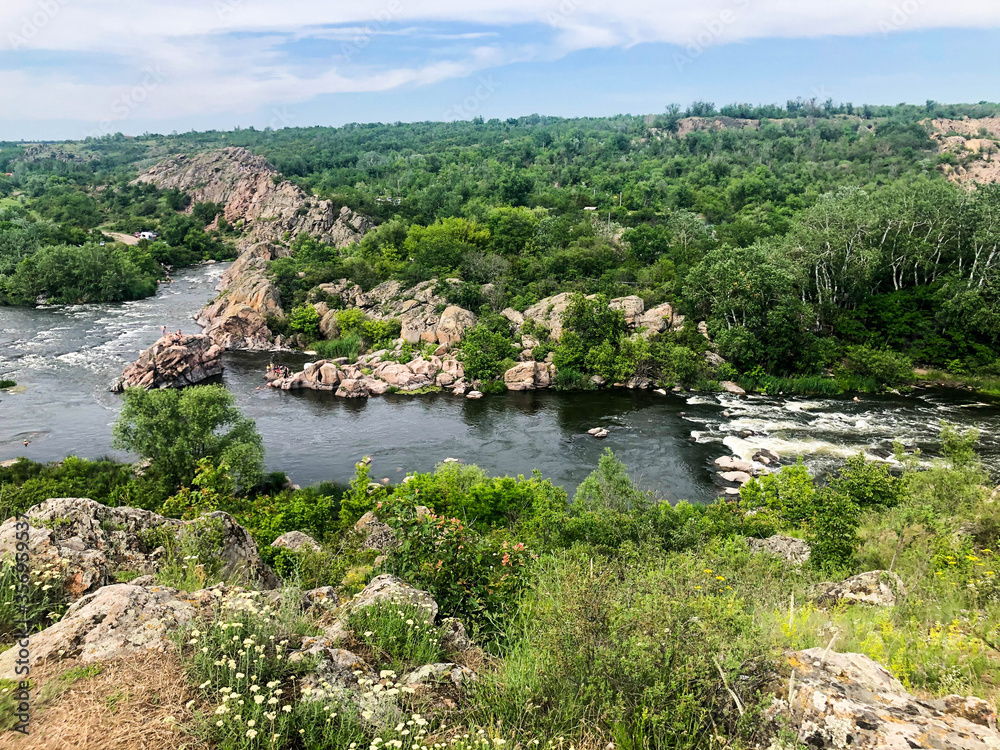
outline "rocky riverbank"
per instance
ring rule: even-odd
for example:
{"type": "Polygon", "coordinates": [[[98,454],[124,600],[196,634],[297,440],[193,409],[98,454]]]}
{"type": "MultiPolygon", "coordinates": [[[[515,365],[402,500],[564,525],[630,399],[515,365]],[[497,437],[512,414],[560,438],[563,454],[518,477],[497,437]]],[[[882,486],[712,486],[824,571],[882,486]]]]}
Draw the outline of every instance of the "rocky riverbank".
{"type": "Polygon", "coordinates": [[[268,327],[269,318],[283,319],[285,315],[277,289],[265,274],[269,261],[289,254],[288,244],[302,232],[340,249],[358,242],[374,224],[369,218],[346,207],[308,196],[301,188],[286,180],[264,159],[243,148],[225,148],[200,154],[178,156],[159,163],[138,177],[134,182],[152,184],[161,189],[176,189],[188,192],[195,203],[212,202],[223,206],[222,215],[230,225],[243,231],[238,246],[239,257],[228,270],[217,289],[221,295],[197,314],[196,319],[215,343],[228,350],[281,350],[283,346],[268,327]]]}
{"type": "MultiPolygon", "coordinates": [[[[307,363],[302,371],[287,375],[271,372],[268,377],[268,386],[284,390],[305,389],[334,392],[336,396],[346,398],[365,398],[391,393],[416,393],[435,389],[470,398],[481,397],[482,382],[467,380],[464,364],[442,343],[433,355],[427,357],[419,356],[404,362],[402,349],[384,350],[361,356],[353,364],[344,358],[307,363]]],[[[507,370],[502,381],[508,390],[520,391],[550,388],[554,380],[554,365],[532,361],[519,363],[507,370]]]]}

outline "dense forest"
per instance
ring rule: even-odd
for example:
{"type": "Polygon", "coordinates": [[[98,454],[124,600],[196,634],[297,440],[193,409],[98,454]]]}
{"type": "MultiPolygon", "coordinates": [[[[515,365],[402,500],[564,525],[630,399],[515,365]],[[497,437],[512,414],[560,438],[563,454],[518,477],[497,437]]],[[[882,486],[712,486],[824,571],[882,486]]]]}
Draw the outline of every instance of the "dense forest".
{"type": "MultiPolygon", "coordinates": [[[[993,185],[956,184],[943,174],[973,156],[941,148],[929,120],[992,117],[1000,112],[995,104],[874,107],[797,101],[780,106],[694,104],[685,111],[673,105],[659,116],[564,119],[538,116],[448,123],[379,124],[103,138],[64,144],[0,144],[0,225],[0,299],[11,304],[133,298],[149,294],[160,264],[180,265],[231,252],[240,232],[222,221],[206,232],[221,208],[212,204],[191,205],[188,195],[130,183],[138,171],[169,155],[239,145],[267,158],[282,174],[308,192],[372,216],[379,224],[355,250],[344,252],[299,236],[294,257],[277,262],[273,271],[287,309],[305,304],[317,284],[347,276],[367,289],[391,277],[411,282],[457,276],[463,283],[448,292],[450,300],[487,316],[561,292],[642,297],[647,306],[668,301],[693,320],[704,320],[719,352],[740,373],[812,376],[853,362],[853,372],[888,382],[914,364],[996,376],[1000,326],[1000,191],[993,185]],[[159,230],[160,242],[94,247],[107,231],[129,232],[159,230]]],[[[564,352],[563,360],[588,375],[587,355],[607,338],[616,353],[629,349],[613,321],[604,321],[604,338],[581,353],[564,352]]]]}

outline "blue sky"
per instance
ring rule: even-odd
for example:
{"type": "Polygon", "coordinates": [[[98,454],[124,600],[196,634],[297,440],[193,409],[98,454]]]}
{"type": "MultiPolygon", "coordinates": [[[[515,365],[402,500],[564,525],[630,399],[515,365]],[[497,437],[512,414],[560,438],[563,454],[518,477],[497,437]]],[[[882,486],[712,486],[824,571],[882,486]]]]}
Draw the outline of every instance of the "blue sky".
{"type": "Polygon", "coordinates": [[[337,3],[321,0],[5,0],[0,11],[0,86],[6,106],[0,109],[0,139],[57,139],[117,132],[129,133],[343,124],[347,122],[431,120],[506,117],[536,113],[565,116],[660,113],[669,102],[779,102],[798,97],[869,103],[1000,100],[993,56],[1000,42],[1000,4],[993,0],[827,0],[821,3],[785,0],[619,0],[613,3],[584,0],[383,0],[337,3]]]}

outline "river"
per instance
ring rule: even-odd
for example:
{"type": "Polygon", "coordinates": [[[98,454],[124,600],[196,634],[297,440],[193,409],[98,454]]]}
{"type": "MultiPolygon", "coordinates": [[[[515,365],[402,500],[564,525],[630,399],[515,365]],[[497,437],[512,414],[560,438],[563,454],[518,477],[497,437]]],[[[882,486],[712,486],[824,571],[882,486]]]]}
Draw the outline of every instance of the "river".
{"type": "MultiPolygon", "coordinates": [[[[710,462],[720,455],[735,453],[748,457],[759,447],[772,447],[784,457],[802,456],[817,472],[860,450],[887,445],[896,437],[932,456],[942,420],[981,429],[984,459],[993,471],[1000,470],[1000,404],[957,392],[921,391],[909,396],[821,399],[680,395],[622,391],[578,393],[536,392],[508,393],[474,401],[443,394],[380,397],[364,401],[340,400],[330,393],[308,391],[282,392],[261,388],[268,354],[227,353],[222,381],[235,395],[242,411],[254,419],[264,439],[268,468],[287,472],[294,482],[305,485],[328,479],[346,482],[361,456],[373,456],[373,478],[399,480],[409,471],[426,471],[447,457],[478,464],[493,474],[528,474],[535,469],[571,490],[595,467],[602,452],[611,447],[641,485],[670,500],[708,501],[720,492],[710,462]],[[603,442],[586,434],[594,426],[608,427],[611,435],[603,442]]],[[[21,455],[43,462],[73,454],[84,457],[126,456],[112,448],[111,430],[121,399],[107,390],[120,371],[159,336],[160,327],[193,331],[192,314],[211,298],[225,265],[217,264],[181,271],[173,284],[162,286],[155,297],[130,303],[69,306],[40,309],[0,308],[0,376],[19,382],[13,393],[0,392],[0,461],[21,455]]],[[[276,360],[296,368],[309,358],[291,353],[276,360]]]]}

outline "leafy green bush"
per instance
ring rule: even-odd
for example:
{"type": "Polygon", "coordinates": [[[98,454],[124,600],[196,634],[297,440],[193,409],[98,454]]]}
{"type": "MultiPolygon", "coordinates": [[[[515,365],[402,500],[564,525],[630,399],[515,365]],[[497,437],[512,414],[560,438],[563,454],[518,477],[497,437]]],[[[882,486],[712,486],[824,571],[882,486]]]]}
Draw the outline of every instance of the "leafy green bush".
{"type": "Polygon", "coordinates": [[[523,543],[510,540],[509,535],[482,535],[458,520],[433,515],[418,517],[413,505],[396,498],[382,501],[377,512],[396,532],[398,544],[387,552],[383,568],[411,584],[428,591],[434,598],[445,616],[456,616],[469,626],[474,636],[485,643],[497,637],[501,621],[515,612],[520,594],[526,585],[533,556],[523,543]]]}
{"type": "Polygon", "coordinates": [[[341,332],[341,336],[356,336],[360,339],[364,334],[364,327],[366,320],[365,314],[362,310],[355,308],[349,308],[338,312],[336,316],[339,328],[341,332]]]}
{"type": "Polygon", "coordinates": [[[462,346],[462,359],[464,364],[466,377],[472,380],[490,381],[501,377],[517,355],[517,351],[509,337],[482,325],[478,325],[466,331],[462,346]]]}
{"type": "Polygon", "coordinates": [[[878,349],[864,345],[849,347],[840,369],[842,373],[872,378],[884,385],[894,385],[907,382],[912,377],[913,369],[912,362],[904,355],[885,349],[878,349]]]}
{"type": "Polygon", "coordinates": [[[314,306],[310,305],[305,305],[292,309],[289,319],[289,325],[292,330],[302,334],[311,340],[316,338],[319,334],[320,315],[314,306]]]}
{"type": "Polygon", "coordinates": [[[457,518],[482,531],[498,527],[531,529],[538,533],[546,534],[545,519],[552,513],[565,516],[567,505],[566,492],[536,472],[531,478],[489,477],[481,468],[454,463],[444,463],[437,466],[434,472],[414,475],[394,490],[394,497],[404,499],[415,505],[425,505],[440,515],[457,518]]]}
{"type": "Polygon", "coordinates": [[[883,510],[893,507],[903,500],[906,493],[904,479],[892,474],[888,465],[867,460],[862,453],[847,459],[831,478],[829,484],[831,489],[848,497],[863,510],[875,509],[883,510]]]}
{"type": "Polygon", "coordinates": [[[754,510],[763,508],[772,510],[788,524],[797,525],[811,518],[817,507],[817,496],[813,478],[801,459],[794,465],[782,467],[779,472],[766,474],[743,485],[740,491],[741,506],[747,509],[754,510]]]}
{"type": "Polygon", "coordinates": [[[362,326],[363,336],[370,349],[376,350],[390,348],[394,340],[398,338],[401,332],[401,322],[397,319],[385,319],[381,320],[365,320],[362,326]]]}
{"type": "Polygon", "coordinates": [[[839,571],[851,568],[859,544],[858,529],[860,522],[860,508],[849,496],[830,490],[824,489],[818,492],[816,502],[816,511],[810,523],[808,540],[811,546],[810,564],[826,571],[839,571]]]}

